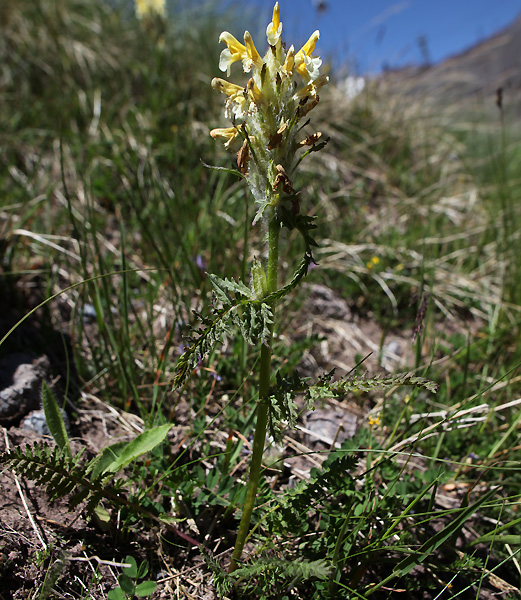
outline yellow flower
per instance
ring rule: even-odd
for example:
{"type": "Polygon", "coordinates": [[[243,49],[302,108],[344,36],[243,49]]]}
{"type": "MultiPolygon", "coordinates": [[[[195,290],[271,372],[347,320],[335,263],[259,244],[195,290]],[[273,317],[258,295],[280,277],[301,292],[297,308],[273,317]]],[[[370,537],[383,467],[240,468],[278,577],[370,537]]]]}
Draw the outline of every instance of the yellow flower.
{"type": "Polygon", "coordinates": [[[371,415],[369,415],[368,420],[370,427],[378,427],[380,424],[380,417],[378,414],[375,418],[371,415]]]}
{"type": "Polygon", "coordinates": [[[306,83],[317,79],[319,75],[319,69],[323,61],[318,57],[312,57],[312,54],[315,48],[316,43],[320,37],[320,33],[317,29],[310,37],[306,43],[302,48],[295,56],[295,69],[306,83]]]}
{"type": "Polygon", "coordinates": [[[249,72],[254,64],[258,69],[262,68],[263,62],[259,54],[254,45],[253,40],[249,32],[247,30],[244,34],[244,38],[246,50],[246,56],[243,60],[243,68],[245,72],[249,72]]]}
{"type": "Polygon", "coordinates": [[[372,269],[372,268],[380,263],[380,260],[378,256],[373,256],[370,261],[366,264],[367,269],[372,269]]]}
{"type": "Polygon", "coordinates": [[[219,67],[222,72],[226,71],[228,76],[230,75],[230,68],[233,63],[239,60],[242,60],[246,53],[246,47],[238,41],[233,35],[226,31],[223,31],[218,39],[225,42],[227,46],[221,53],[220,58],[219,67]]]}
{"type": "Polygon", "coordinates": [[[245,89],[242,87],[219,78],[214,78],[211,83],[212,88],[220,91],[228,97],[226,104],[226,116],[231,119],[236,118],[243,119],[246,106],[245,89]]]}
{"type": "Polygon", "coordinates": [[[268,43],[272,46],[276,46],[280,43],[280,39],[282,31],[282,24],[280,21],[280,9],[277,1],[274,7],[272,22],[268,26],[266,32],[268,43]]]}
{"type": "Polygon", "coordinates": [[[210,134],[213,139],[221,139],[225,141],[224,145],[227,149],[236,139],[239,134],[239,132],[236,127],[231,127],[227,128],[219,128],[211,130],[210,134]]]}
{"type": "Polygon", "coordinates": [[[230,75],[230,68],[233,63],[239,60],[243,61],[243,68],[245,72],[249,72],[254,64],[258,67],[262,67],[262,60],[254,45],[252,38],[248,31],[245,32],[244,37],[245,45],[241,44],[233,35],[226,31],[221,33],[219,40],[220,42],[224,41],[228,47],[221,52],[219,66],[221,71],[226,71],[228,76],[230,75]]]}
{"type": "Polygon", "coordinates": [[[226,95],[231,98],[236,97],[239,93],[244,93],[244,89],[240,86],[226,81],[220,78],[214,78],[211,83],[212,88],[222,92],[226,95]]]}
{"type": "Polygon", "coordinates": [[[145,19],[156,16],[162,17],[166,17],[166,0],[135,0],[135,8],[136,16],[140,19],[145,19]]]}

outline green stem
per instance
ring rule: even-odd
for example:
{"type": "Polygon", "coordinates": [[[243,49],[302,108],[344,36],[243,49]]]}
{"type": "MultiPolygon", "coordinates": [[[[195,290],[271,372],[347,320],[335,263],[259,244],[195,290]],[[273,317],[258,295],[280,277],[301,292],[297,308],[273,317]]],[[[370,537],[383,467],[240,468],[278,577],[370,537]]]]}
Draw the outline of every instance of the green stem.
{"type": "MultiPolygon", "coordinates": [[[[245,218],[243,240],[243,259],[241,277],[244,283],[247,279],[248,249],[248,247],[250,220],[248,208],[249,197],[247,189],[244,190],[245,196],[245,218]]],[[[246,377],[247,353],[248,344],[244,338],[241,339],[241,378],[246,377]]]]}
{"type": "MultiPolygon", "coordinates": [[[[242,517],[239,527],[235,546],[228,572],[233,572],[237,567],[237,563],[240,559],[248,534],[259,482],[267,429],[269,409],[268,395],[270,382],[272,349],[271,351],[274,323],[270,327],[269,345],[263,344],[261,350],[259,380],[259,399],[257,407],[257,418],[252,450],[248,483],[242,517]]],[[[267,276],[267,295],[278,289],[279,243],[280,224],[274,207],[270,207],[267,215],[268,221],[268,253],[267,276]]],[[[275,303],[271,306],[274,318],[275,310],[275,303]]]]}

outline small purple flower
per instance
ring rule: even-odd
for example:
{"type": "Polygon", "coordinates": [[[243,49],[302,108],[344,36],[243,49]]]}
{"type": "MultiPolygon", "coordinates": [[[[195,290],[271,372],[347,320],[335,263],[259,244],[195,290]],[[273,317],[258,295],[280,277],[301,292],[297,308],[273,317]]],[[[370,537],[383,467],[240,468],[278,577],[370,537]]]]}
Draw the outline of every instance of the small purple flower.
{"type": "Polygon", "coordinates": [[[194,260],[196,265],[201,271],[205,272],[206,270],[206,266],[201,256],[202,255],[196,255],[195,259],[194,260]]]}

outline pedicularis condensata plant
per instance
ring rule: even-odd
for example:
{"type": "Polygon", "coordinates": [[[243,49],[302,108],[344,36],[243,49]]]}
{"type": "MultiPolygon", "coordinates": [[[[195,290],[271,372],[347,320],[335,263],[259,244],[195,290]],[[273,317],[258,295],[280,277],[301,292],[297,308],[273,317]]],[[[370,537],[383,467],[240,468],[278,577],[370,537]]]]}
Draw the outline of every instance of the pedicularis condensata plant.
{"type": "Polygon", "coordinates": [[[314,228],[313,218],[300,213],[299,193],[294,189],[294,175],[300,163],[308,154],[324,147],[320,131],[305,135],[302,130],[309,122],[308,114],[319,103],[319,91],[328,81],[328,76],[318,74],[322,61],[313,54],[320,34],[316,30],[297,53],[292,45],[287,51],[281,41],[282,25],[279,6],[276,2],[272,20],[267,29],[268,50],[262,59],[249,33],[245,31],[243,44],[228,32],[221,33],[220,41],[227,44],[220,57],[220,69],[229,73],[233,63],[241,61],[244,71],[252,74],[244,88],[220,78],[212,79],[212,87],[225,95],[225,113],[232,126],[211,130],[211,136],[224,142],[225,148],[237,151],[237,170],[231,170],[248,183],[258,207],[253,224],[262,221],[266,232],[266,249],[264,262],[253,261],[250,285],[209,275],[215,294],[215,299],[212,318],[199,316],[204,326],[195,331],[178,362],[174,386],[181,385],[204,356],[218,343],[238,330],[249,344],[261,343],[256,424],[245,503],[229,571],[235,571],[247,539],[259,481],[268,426],[275,440],[280,439],[285,428],[295,426],[297,421],[296,395],[300,394],[311,409],[317,399],[327,397],[342,398],[348,391],[365,391],[404,384],[436,389],[430,381],[407,374],[373,379],[352,375],[331,383],[331,372],[323,376],[314,385],[310,385],[295,373],[287,377],[271,376],[272,341],[276,302],[298,285],[313,261],[312,248],[317,245],[310,234],[314,228]],[[289,283],[279,288],[279,238],[282,228],[299,230],[305,245],[304,257],[289,283]]]}
{"type": "MultiPolygon", "coordinates": [[[[267,225],[267,272],[260,263],[255,262],[252,271],[252,289],[259,300],[278,290],[279,236],[282,225],[289,225],[287,205],[295,217],[299,212],[299,200],[292,183],[293,175],[302,155],[301,148],[315,146],[321,136],[319,132],[306,137],[302,134],[300,123],[319,102],[319,89],[328,82],[328,76],[318,74],[322,61],[312,55],[320,33],[316,30],[303,47],[297,53],[292,45],[286,52],[281,41],[282,27],[279,4],[275,3],[273,18],[266,31],[269,48],[264,57],[260,56],[248,31],[244,35],[244,45],[228,32],[223,32],[219,39],[228,46],[221,53],[219,68],[229,76],[232,64],[241,61],[245,72],[252,74],[245,87],[234,84],[220,78],[213,78],[212,87],[226,95],[226,116],[233,122],[232,127],[211,130],[213,139],[223,139],[227,148],[238,145],[237,162],[239,170],[246,180],[259,207],[254,222],[264,218],[267,225]]],[[[269,393],[273,318],[269,326],[269,335],[261,350],[257,423],[253,446],[247,495],[230,570],[234,570],[236,561],[240,559],[248,531],[258,485],[269,415],[269,393]]],[[[273,316],[275,299],[268,303],[273,316]]]]}

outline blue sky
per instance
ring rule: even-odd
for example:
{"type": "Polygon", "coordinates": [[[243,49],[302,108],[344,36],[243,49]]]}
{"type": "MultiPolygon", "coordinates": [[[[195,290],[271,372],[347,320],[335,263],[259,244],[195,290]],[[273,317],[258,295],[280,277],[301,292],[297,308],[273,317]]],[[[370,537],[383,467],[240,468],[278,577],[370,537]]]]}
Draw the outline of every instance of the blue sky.
{"type": "MultiPolygon", "coordinates": [[[[437,62],[462,51],[503,28],[521,14],[521,0],[329,0],[327,9],[319,13],[314,7],[318,0],[279,0],[284,28],[283,39],[291,43],[302,43],[316,29],[320,30],[321,38],[317,47],[320,55],[327,53],[337,61],[348,62],[361,74],[379,72],[384,64],[394,67],[401,65],[421,62],[427,52],[431,62],[437,62]],[[419,41],[423,35],[425,42],[423,55],[419,41]]],[[[254,9],[258,26],[267,24],[271,19],[271,14],[275,0],[242,0],[241,4],[254,9]]],[[[249,31],[255,32],[255,25],[249,31]]]]}

